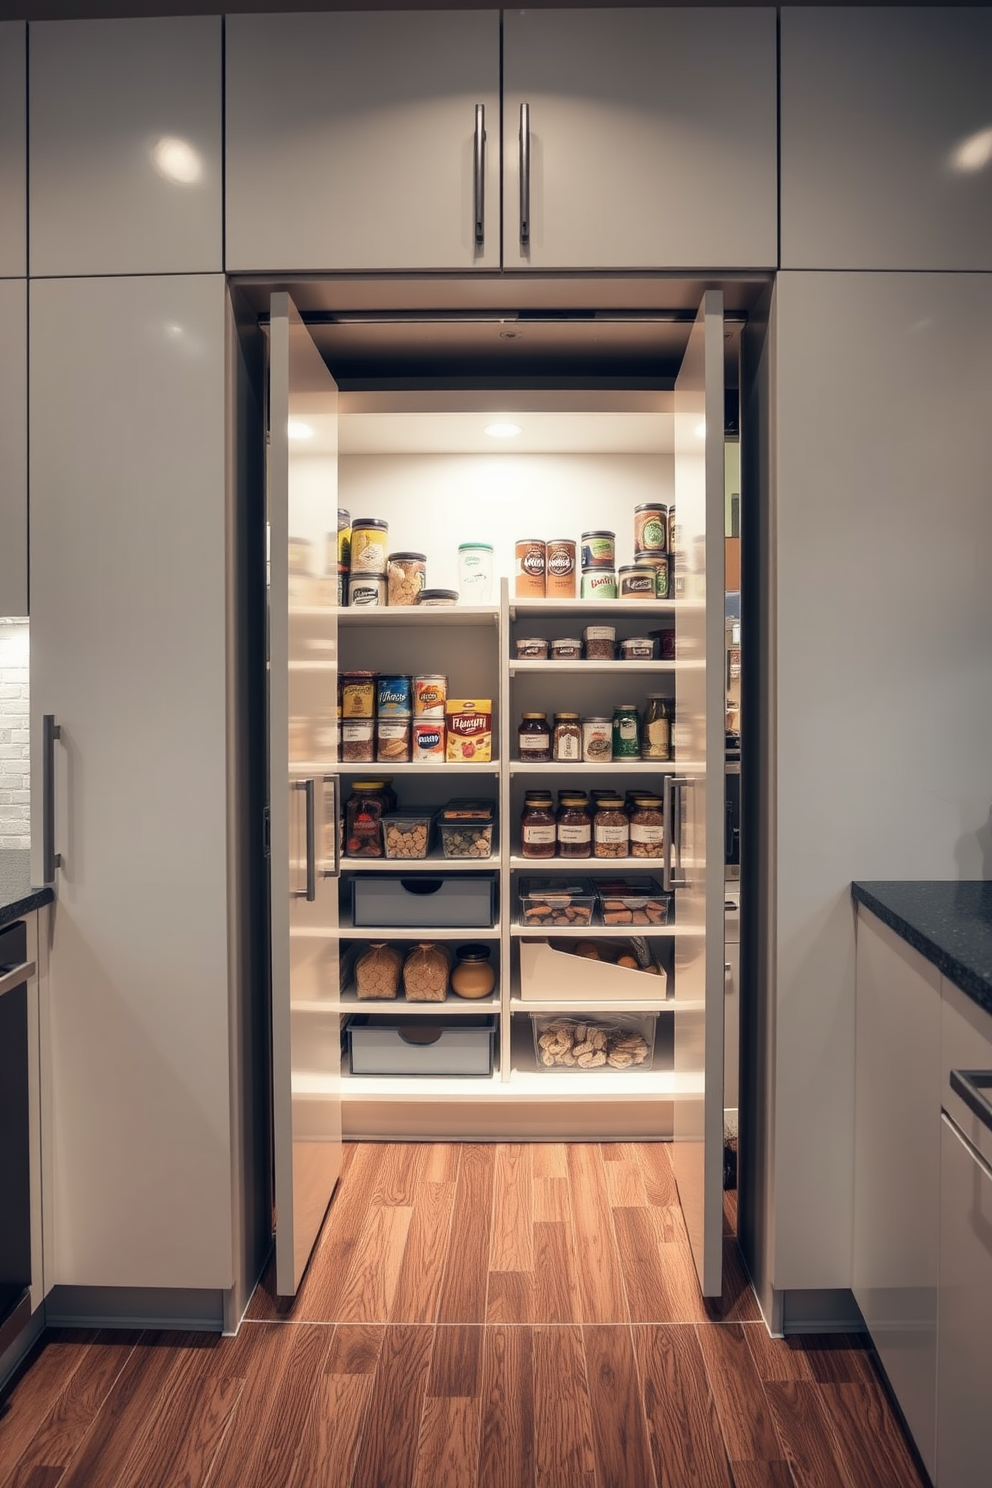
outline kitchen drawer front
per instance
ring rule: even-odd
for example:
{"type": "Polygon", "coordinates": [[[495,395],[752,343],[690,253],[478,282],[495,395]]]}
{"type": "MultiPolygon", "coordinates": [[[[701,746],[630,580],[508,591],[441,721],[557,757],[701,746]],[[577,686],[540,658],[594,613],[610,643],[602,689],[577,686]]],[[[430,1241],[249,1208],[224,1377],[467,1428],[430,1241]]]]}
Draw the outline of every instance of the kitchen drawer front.
{"type": "MultiPolygon", "coordinates": [[[[941,1051],[941,1073],[940,1098],[943,1108],[988,1162],[992,1163],[992,1132],[968,1106],[964,1100],[950,1085],[951,1070],[992,1071],[992,1016],[946,978],[942,978],[941,1051]]],[[[986,1091],[986,1098],[992,1098],[992,1092],[986,1091]]]]}
{"type": "Polygon", "coordinates": [[[346,1029],[349,1045],[351,1074],[356,1075],[463,1075],[488,1076],[492,1074],[496,1019],[465,1016],[442,1021],[435,1017],[395,1017],[384,1019],[369,1015],[356,1015],[349,1019],[346,1029]]]}
{"type": "Polygon", "coordinates": [[[420,875],[408,877],[399,875],[378,874],[374,877],[357,877],[352,881],[353,901],[353,922],[355,926],[399,928],[489,928],[493,926],[496,897],[496,880],[493,874],[474,876],[466,874],[451,877],[420,875]]]}

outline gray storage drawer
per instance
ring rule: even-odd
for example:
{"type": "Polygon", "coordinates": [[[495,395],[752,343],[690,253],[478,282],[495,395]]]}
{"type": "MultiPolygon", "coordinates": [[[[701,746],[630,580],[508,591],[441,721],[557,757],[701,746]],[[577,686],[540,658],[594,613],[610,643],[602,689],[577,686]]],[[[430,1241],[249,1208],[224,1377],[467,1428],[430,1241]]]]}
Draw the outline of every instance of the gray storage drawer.
{"type": "Polygon", "coordinates": [[[494,924],[495,874],[461,874],[448,876],[387,874],[378,874],[353,878],[353,924],[357,927],[402,927],[419,929],[453,927],[489,928],[494,924]]]}
{"type": "Polygon", "coordinates": [[[492,1074],[495,1027],[495,1018],[466,1015],[442,1019],[436,1016],[394,1016],[386,1018],[356,1013],[349,1018],[346,1027],[349,1046],[351,1074],[356,1075],[469,1075],[488,1076],[492,1074]]]}

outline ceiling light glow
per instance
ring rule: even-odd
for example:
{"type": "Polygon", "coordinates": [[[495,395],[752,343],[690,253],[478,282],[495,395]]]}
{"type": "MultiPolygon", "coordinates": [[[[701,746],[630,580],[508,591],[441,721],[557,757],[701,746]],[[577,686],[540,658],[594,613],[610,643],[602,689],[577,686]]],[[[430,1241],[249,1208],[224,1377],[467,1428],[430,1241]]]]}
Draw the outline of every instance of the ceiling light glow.
{"type": "Polygon", "coordinates": [[[507,421],[496,421],[484,427],[485,434],[494,438],[505,439],[515,437],[522,433],[522,428],[517,424],[507,421]]]}
{"type": "Polygon", "coordinates": [[[308,440],[314,438],[314,429],[308,424],[298,420],[291,420],[288,423],[287,429],[288,437],[294,440],[308,440]]]}
{"type": "Polygon", "coordinates": [[[985,128],[964,139],[953,150],[950,158],[951,168],[958,174],[976,173],[988,167],[992,161],[992,128],[985,128]]]}
{"type": "Polygon", "coordinates": [[[193,184],[200,180],[203,174],[203,163],[199,152],[187,141],[177,137],[161,137],[152,148],[152,158],[155,168],[164,179],[180,184],[193,184]]]}

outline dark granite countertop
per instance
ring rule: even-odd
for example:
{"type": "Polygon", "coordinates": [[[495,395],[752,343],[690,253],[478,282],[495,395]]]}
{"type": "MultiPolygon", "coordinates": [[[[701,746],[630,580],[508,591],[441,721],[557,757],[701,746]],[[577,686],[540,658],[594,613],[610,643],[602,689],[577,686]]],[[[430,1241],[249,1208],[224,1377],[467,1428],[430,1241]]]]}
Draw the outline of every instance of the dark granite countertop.
{"type": "Polygon", "coordinates": [[[852,882],[852,895],[988,1012],[992,1013],[992,881],[852,882]]]}
{"type": "Polygon", "coordinates": [[[52,888],[33,888],[31,882],[29,850],[1,849],[0,854],[0,927],[52,901],[54,897],[52,888]]]}

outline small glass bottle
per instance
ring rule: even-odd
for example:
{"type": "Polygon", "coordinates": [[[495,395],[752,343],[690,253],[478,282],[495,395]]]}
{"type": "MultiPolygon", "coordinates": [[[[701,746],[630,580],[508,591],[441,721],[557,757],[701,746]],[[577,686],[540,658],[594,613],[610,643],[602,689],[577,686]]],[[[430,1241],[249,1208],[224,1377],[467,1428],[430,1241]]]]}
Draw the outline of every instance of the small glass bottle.
{"type": "Polygon", "coordinates": [[[629,823],[623,800],[618,796],[601,796],[598,802],[598,808],[593,819],[593,855],[597,858],[626,858],[629,853],[629,823]]]}
{"type": "Polygon", "coordinates": [[[579,762],[582,757],[582,728],[578,712],[561,712],[554,714],[553,749],[553,760],[563,762],[579,762]]]}
{"type": "Polygon", "coordinates": [[[561,792],[557,821],[557,844],[558,856],[565,858],[589,858],[592,854],[592,820],[587,796],[583,793],[561,792]]]}
{"type": "Polygon", "coordinates": [[[653,694],[647,696],[645,712],[641,735],[641,759],[668,761],[671,757],[671,724],[674,711],[673,700],[663,695],[653,694]]]}
{"type": "Polygon", "coordinates": [[[547,713],[524,712],[518,733],[518,751],[520,760],[526,762],[546,762],[551,760],[551,731],[547,721],[547,713]]]}
{"type": "Polygon", "coordinates": [[[638,759],[640,755],[638,712],[634,704],[621,704],[614,709],[612,724],[612,759],[617,760],[638,759]]]}
{"type": "Polygon", "coordinates": [[[551,792],[530,791],[525,794],[525,802],[521,820],[521,854],[524,858],[537,859],[553,858],[556,854],[556,825],[551,792]]]}

